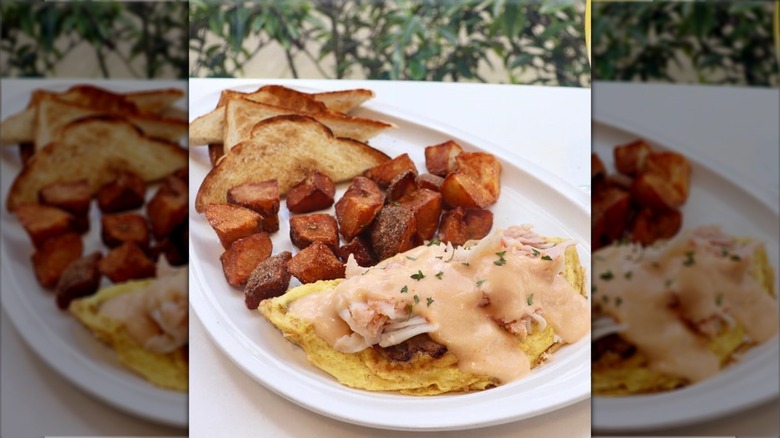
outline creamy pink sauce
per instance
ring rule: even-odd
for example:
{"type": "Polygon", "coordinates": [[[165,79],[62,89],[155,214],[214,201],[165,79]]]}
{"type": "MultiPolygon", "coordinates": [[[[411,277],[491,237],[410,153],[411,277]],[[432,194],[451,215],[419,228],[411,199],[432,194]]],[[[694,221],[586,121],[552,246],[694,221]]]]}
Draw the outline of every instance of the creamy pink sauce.
{"type": "Polygon", "coordinates": [[[531,365],[528,358],[518,347],[519,338],[505,329],[498,321],[516,321],[533,312],[541,313],[564,342],[571,343],[585,336],[590,331],[590,312],[587,300],[566,281],[561,271],[563,267],[563,253],[550,260],[542,260],[540,255],[532,257],[503,246],[499,233],[471,249],[454,249],[445,245],[421,246],[386,260],[363,273],[359,270],[331,290],[306,296],[292,303],[289,309],[294,315],[314,322],[316,333],[332,346],[342,337],[353,332],[339,315],[339,311],[351,303],[375,300],[392,303],[399,309],[412,309],[412,313],[423,317],[439,327],[428,333],[433,340],[447,347],[458,359],[458,366],[464,372],[495,377],[504,382],[516,380],[529,373],[531,365]],[[482,306],[486,297],[489,305],[482,306]]]}
{"type": "Polygon", "coordinates": [[[718,372],[721,366],[719,357],[707,348],[709,338],[702,330],[714,319],[724,326],[735,321],[744,328],[750,342],[763,343],[778,333],[778,308],[776,299],[765,290],[751,274],[754,246],[739,246],[735,240],[714,244],[701,239],[696,234],[712,235],[713,229],[706,228],[682,236],[661,247],[644,249],[631,245],[613,245],[594,253],[593,270],[593,304],[602,312],[627,328],[619,335],[636,346],[648,359],[650,368],[666,374],[680,376],[696,382],[709,378],[718,372]]]}

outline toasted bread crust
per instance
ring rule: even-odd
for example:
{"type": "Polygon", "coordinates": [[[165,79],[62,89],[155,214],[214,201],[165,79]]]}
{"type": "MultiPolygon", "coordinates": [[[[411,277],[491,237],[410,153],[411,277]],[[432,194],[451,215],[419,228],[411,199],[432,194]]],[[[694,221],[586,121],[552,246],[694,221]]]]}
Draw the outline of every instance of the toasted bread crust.
{"type": "Polygon", "coordinates": [[[330,129],[308,116],[287,115],[270,118],[259,123],[252,130],[253,138],[238,145],[229,153],[225,155],[222,161],[208,173],[198,191],[195,207],[198,212],[202,212],[207,204],[227,202],[227,192],[230,188],[246,182],[277,179],[280,195],[285,195],[290,187],[313,171],[318,170],[336,182],[346,181],[358,175],[366,169],[388,160],[387,155],[359,141],[336,137],[330,129]]]}

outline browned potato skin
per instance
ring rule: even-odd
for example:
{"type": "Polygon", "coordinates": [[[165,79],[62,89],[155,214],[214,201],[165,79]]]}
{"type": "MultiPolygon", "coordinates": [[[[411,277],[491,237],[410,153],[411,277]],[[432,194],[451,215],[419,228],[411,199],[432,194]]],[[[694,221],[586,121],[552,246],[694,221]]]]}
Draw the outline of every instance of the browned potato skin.
{"type": "Polygon", "coordinates": [[[265,180],[267,181],[245,183],[234,187],[229,190],[227,196],[228,203],[240,206],[254,211],[263,216],[263,231],[270,233],[275,232],[279,230],[279,221],[278,214],[281,202],[278,188],[278,184],[276,180],[265,180]]]}
{"type": "Polygon", "coordinates": [[[155,276],[156,272],[156,266],[146,255],[142,249],[136,244],[131,242],[127,242],[109,251],[105,257],[100,260],[98,265],[100,272],[108,278],[114,283],[121,283],[129,280],[146,278],[155,276]]]}
{"type": "Polygon", "coordinates": [[[494,204],[497,200],[500,194],[500,180],[502,168],[500,162],[492,154],[481,152],[465,152],[460,154],[456,157],[456,161],[458,168],[458,172],[470,176],[482,186],[490,195],[490,205],[494,204]]]}
{"type": "Polygon", "coordinates": [[[338,225],[336,219],[328,214],[320,213],[306,215],[294,216],[290,218],[290,238],[293,244],[300,249],[303,249],[315,242],[321,242],[328,246],[332,251],[336,251],[339,243],[338,230],[338,225]]]}
{"type": "Polygon", "coordinates": [[[594,250],[607,245],[613,241],[619,239],[624,233],[628,226],[631,204],[631,199],[628,192],[618,187],[610,186],[598,192],[594,192],[592,208],[592,242],[594,250]]]}
{"type": "Polygon", "coordinates": [[[64,271],[59,280],[55,289],[56,304],[61,309],[67,309],[72,300],[93,294],[98,290],[101,277],[98,264],[103,255],[99,252],[95,252],[72,262],[64,271]]]}
{"type": "Polygon", "coordinates": [[[445,142],[437,145],[425,147],[425,151],[426,169],[432,174],[441,177],[445,177],[450,173],[456,171],[458,168],[456,157],[463,152],[462,147],[454,141],[449,140],[445,142]]]}
{"type": "Polygon", "coordinates": [[[146,205],[146,209],[151,225],[152,232],[156,239],[162,239],[187,220],[188,198],[187,187],[178,177],[169,176],[155,194],[146,205]]]}
{"type": "Polygon", "coordinates": [[[134,213],[123,213],[125,214],[107,215],[102,216],[101,221],[101,237],[105,245],[111,249],[126,242],[132,242],[143,248],[147,248],[149,243],[149,228],[146,220],[142,215],[134,213]]]}
{"type": "Polygon", "coordinates": [[[315,242],[302,250],[291,259],[287,265],[289,272],[304,284],[312,283],[321,280],[331,280],[344,277],[345,273],[345,266],[326,245],[320,242],[315,242]]]}
{"type": "Polygon", "coordinates": [[[357,264],[363,267],[369,267],[375,265],[377,261],[368,242],[362,236],[357,236],[349,242],[338,249],[336,253],[343,263],[347,263],[350,253],[354,257],[357,264]]]}
{"type": "Polygon", "coordinates": [[[415,181],[418,188],[423,188],[435,191],[440,192],[442,184],[444,180],[442,177],[428,173],[424,174],[421,174],[417,176],[415,181]]]}
{"type": "Polygon", "coordinates": [[[441,187],[441,193],[443,197],[445,208],[454,208],[458,207],[469,208],[485,208],[491,205],[494,201],[490,193],[476,180],[470,176],[458,171],[449,174],[444,180],[441,187]]]}
{"type": "Polygon", "coordinates": [[[650,208],[657,211],[677,209],[685,203],[688,197],[691,171],[690,164],[682,155],[672,152],[657,152],[649,155],[645,162],[645,171],[636,177],[631,186],[631,194],[634,200],[638,205],[650,208]]]}
{"type": "Polygon", "coordinates": [[[286,201],[288,210],[294,213],[307,213],[327,208],[333,204],[335,193],[335,183],[330,177],[315,170],[314,172],[290,188],[286,196],[286,201]]]}
{"type": "Polygon", "coordinates": [[[394,255],[408,250],[418,245],[420,241],[417,237],[417,228],[415,216],[409,209],[399,206],[388,204],[380,212],[376,219],[372,224],[369,230],[369,240],[375,254],[380,261],[388,258],[394,255]]]}
{"type": "Polygon", "coordinates": [[[223,272],[228,283],[233,287],[240,288],[245,285],[254,269],[264,260],[271,256],[272,250],[272,242],[267,233],[258,233],[247,237],[237,240],[221,255],[220,260],[222,264],[223,272]]]}
{"type": "Polygon", "coordinates": [[[657,240],[671,238],[679,231],[682,225],[682,213],[678,210],[671,210],[659,212],[655,212],[648,208],[644,208],[636,216],[633,221],[630,232],[631,240],[645,246],[653,244],[657,240]]]}
{"type": "Polygon", "coordinates": [[[652,151],[651,147],[644,141],[640,139],[627,144],[618,146],[613,149],[616,170],[624,175],[634,176],[644,170],[645,160],[652,151]]]}
{"type": "Polygon", "coordinates": [[[251,210],[241,207],[229,204],[210,204],[205,209],[206,219],[217,234],[222,245],[226,250],[235,241],[241,238],[249,236],[263,231],[262,221],[263,217],[259,214],[251,210]]]}
{"type": "Polygon", "coordinates": [[[141,207],[145,201],[146,183],[141,177],[134,173],[125,171],[118,174],[116,179],[102,187],[96,195],[99,208],[104,213],[116,213],[141,207]]]}
{"type": "Polygon", "coordinates": [[[336,202],[335,209],[336,216],[340,233],[347,241],[351,240],[365,230],[371,223],[378,214],[384,204],[385,196],[376,184],[371,180],[365,177],[358,177],[354,178],[350,186],[341,198],[336,202]]]}
{"type": "Polygon", "coordinates": [[[603,162],[600,158],[596,153],[592,153],[591,158],[591,176],[592,182],[606,178],[607,173],[606,168],[603,162]]]}
{"type": "Polygon", "coordinates": [[[274,256],[270,257],[259,263],[250,276],[245,288],[245,304],[248,309],[257,309],[262,300],[282,295],[288,288],[291,276],[287,266],[293,255],[288,251],[284,251],[274,256]]]}
{"type": "Polygon", "coordinates": [[[384,189],[388,187],[395,177],[407,171],[412,171],[416,176],[418,173],[417,168],[407,153],[405,153],[370,169],[365,172],[364,176],[374,181],[380,187],[384,189]]]}
{"type": "Polygon", "coordinates": [[[84,216],[88,214],[91,200],[91,193],[89,184],[85,179],[73,182],[64,182],[52,184],[41,189],[39,193],[39,203],[59,208],[75,216],[84,216]]]}
{"type": "Polygon", "coordinates": [[[452,210],[445,212],[442,216],[438,237],[440,241],[458,246],[462,245],[469,240],[483,239],[492,229],[493,221],[493,214],[491,211],[482,209],[464,209],[459,207],[452,210]]]}
{"type": "Polygon", "coordinates": [[[440,193],[426,189],[419,189],[409,194],[398,200],[398,205],[409,210],[414,214],[418,240],[423,241],[432,239],[439,224],[439,219],[442,212],[442,196],[440,193]]]}
{"type": "Polygon", "coordinates": [[[36,248],[41,248],[46,241],[51,238],[74,230],[74,219],[72,215],[58,208],[54,207],[37,204],[25,204],[20,206],[14,211],[20,223],[27,233],[36,248]]]}
{"type": "Polygon", "coordinates": [[[405,196],[417,190],[418,188],[416,181],[416,176],[414,172],[410,171],[406,171],[399,175],[391,182],[386,191],[386,197],[388,202],[396,201],[405,196]]]}
{"type": "Polygon", "coordinates": [[[83,250],[83,243],[80,236],[74,232],[69,232],[49,238],[42,244],[40,249],[35,252],[32,257],[32,261],[36,278],[41,286],[48,289],[55,287],[63,273],[70,264],[81,257],[83,250]]]}

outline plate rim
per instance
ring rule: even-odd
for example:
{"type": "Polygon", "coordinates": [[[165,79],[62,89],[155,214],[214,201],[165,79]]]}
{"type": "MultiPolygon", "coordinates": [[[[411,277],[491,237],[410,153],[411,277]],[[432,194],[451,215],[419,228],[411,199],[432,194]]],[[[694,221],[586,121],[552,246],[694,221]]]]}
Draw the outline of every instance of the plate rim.
{"type": "MultiPolygon", "coordinates": [[[[242,371],[259,384],[278,395],[318,414],[352,424],[381,429],[412,431],[437,431],[471,429],[492,426],[517,421],[544,414],[584,400],[590,397],[590,360],[578,367],[586,370],[586,390],[564,402],[553,404],[543,409],[539,409],[527,414],[483,421],[464,420],[455,424],[451,422],[442,423],[430,422],[423,424],[397,424],[388,422],[364,421],[336,412],[328,411],[301,400],[296,399],[282,390],[260,379],[236,357],[231,349],[240,347],[248,339],[238,339],[218,318],[222,316],[229,320],[229,316],[221,309],[215,313],[215,307],[208,304],[216,304],[216,299],[204,290],[202,286],[206,281],[197,261],[196,247],[193,243],[191,233],[190,256],[190,303],[209,337],[218,347],[222,353],[242,371]]],[[[590,213],[589,197],[574,186],[503,148],[455,127],[423,117],[419,117],[412,111],[406,111],[378,102],[372,102],[365,105],[365,109],[399,119],[406,123],[431,132],[443,133],[452,138],[460,140],[469,145],[479,145],[478,149],[489,151],[521,172],[529,174],[540,184],[555,192],[572,208],[589,217],[590,213]]],[[[198,116],[194,112],[199,101],[210,98],[210,94],[220,92],[214,88],[200,93],[193,93],[190,100],[191,120],[198,116]]],[[[261,85],[269,82],[248,83],[242,80],[237,86],[222,88],[238,89],[261,85]]],[[[590,242],[578,242],[582,244],[590,261],[590,242]]],[[[191,220],[200,216],[191,210],[191,220]]],[[[462,397],[467,395],[439,396],[440,397],[462,397]]],[[[577,228],[570,225],[565,227],[571,231],[577,228]]],[[[589,334],[587,348],[589,349],[589,334]]]]}
{"type": "MultiPolygon", "coordinates": [[[[630,422],[622,421],[604,421],[604,418],[616,418],[615,414],[607,417],[598,414],[601,409],[613,409],[617,407],[626,407],[626,403],[646,403],[650,401],[657,401],[671,403],[682,403],[681,398],[693,392],[694,396],[712,384],[714,379],[724,379],[723,373],[734,372],[734,367],[723,370],[711,380],[681,390],[658,394],[618,397],[592,396],[592,430],[607,432],[632,432],[668,429],[704,423],[724,415],[732,415],[751,409],[778,398],[780,388],[776,387],[763,392],[755,397],[746,397],[740,403],[733,403],[705,412],[701,409],[698,414],[687,418],[676,416],[659,420],[657,416],[635,416],[630,422]],[[635,422],[636,418],[647,418],[647,421],[635,422]]],[[[646,140],[664,149],[683,153],[688,159],[759,203],[776,221],[780,221],[780,208],[769,189],[761,188],[753,179],[739,181],[738,176],[713,160],[696,156],[685,144],[677,146],[679,142],[640,123],[633,123],[616,116],[610,117],[593,115],[592,120],[592,133],[594,137],[599,125],[618,132],[646,140]],[[669,146],[675,144],[674,148],[669,146]]],[[[777,354],[778,350],[777,340],[779,335],[775,335],[773,339],[765,343],[758,354],[764,355],[777,354]]],[[[698,397],[706,397],[705,393],[698,397]]],[[[748,370],[736,370],[744,372],[748,370]]]]}
{"type": "MultiPolygon", "coordinates": [[[[88,355],[66,342],[56,342],[61,338],[49,326],[29,328],[28,320],[35,321],[41,316],[31,307],[32,303],[23,299],[18,291],[23,290],[15,273],[9,269],[9,263],[2,263],[0,284],[0,304],[4,317],[8,319],[23,342],[33,350],[37,358],[56,374],[71,383],[83,392],[113,408],[134,417],[158,424],[182,428],[188,426],[187,403],[189,394],[145,385],[135,385],[135,379],[139,379],[138,383],[149,383],[128,369],[121,369],[128,375],[121,378],[108,374],[107,369],[88,355]],[[99,376],[100,385],[95,385],[95,376],[99,376]],[[149,402],[149,394],[155,396],[153,403],[149,402]],[[107,392],[98,388],[112,388],[107,392]],[[19,309],[23,309],[25,313],[20,315],[19,309]],[[129,376],[134,381],[125,380],[129,376]],[[32,316],[25,320],[26,315],[32,316]]],[[[14,89],[17,83],[21,94],[28,94],[39,87],[60,91],[70,86],[87,83],[113,91],[128,91],[158,88],[178,88],[185,92],[185,100],[189,91],[185,80],[163,80],[157,81],[125,79],[115,80],[89,79],[8,78],[3,80],[3,88],[6,92],[14,89]]],[[[0,259],[5,260],[13,259],[6,243],[6,228],[0,226],[0,240],[3,244],[0,259]]],[[[0,219],[0,223],[13,220],[3,205],[8,193],[3,192],[0,219]]],[[[19,94],[10,94],[7,99],[4,92],[2,117],[11,115],[6,109],[8,99],[19,94]]],[[[110,348],[96,340],[100,347],[110,348]]],[[[8,177],[9,184],[14,179],[14,175],[8,177]]],[[[187,105],[184,99],[181,104],[187,105]]]]}

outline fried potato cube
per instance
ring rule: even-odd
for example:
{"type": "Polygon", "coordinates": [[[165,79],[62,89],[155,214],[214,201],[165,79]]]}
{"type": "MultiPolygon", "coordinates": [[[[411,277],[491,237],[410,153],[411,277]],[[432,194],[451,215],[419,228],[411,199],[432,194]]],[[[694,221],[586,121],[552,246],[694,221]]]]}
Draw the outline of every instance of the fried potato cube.
{"type": "Polygon", "coordinates": [[[262,300],[279,296],[285,293],[290,284],[291,276],[287,266],[292,258],[292,254],[288,251],[284,251],[274,256],[270,257],[260,262],[252,272],[247,282],[245,289],[245,304],[248,309],[257,309],[262,300]]]}
{"type": "Polygon", "coordinates": [[[14,211],[20,223],[29,236],[33,244],[37,248],[41,248],[44,242],[50,238],[70,231],[74,231],[74,219],[72,215],[58,208],[54,207],[37,204],[25,204],[20,206],[14,211]]]}
{"type": "Polygon", "coordinates": [[[650,245],[661,239],[668,239],[676,235],[682,225],[682,213],[678,210],[669,210],[660,212],[656,212],[648,208],[643,208],[635,217],[631,226],[630,232],[631,240],[646,246],[650,245]]]}
{"type": "Polygon", "coordinates": [[[456,157],[463,152],[462,147],[454,141],[449,140],[443,143],[425,148],[425,152],[426,168],[430,173],[441,177],[445,177],[450,173],[458,170],[458,165],[456,161],[456,157]]]}
{"type": "Polygon", "coordinates": [[[354,178],[351,185],[340,199],[336,202],[335,211],[339,229],[342,236],[348,241],[355,237],[368,227],[378,214],[384,204],[385,196],[375,182],[365,177],[358,176],[354,178]]]}
{"type": "Polygon", "coordinates": [[[421,189],[413,192],[398,200],[398,205],[411,211],[414,215],[415,219],[417,236],[420,241],[428,240],[432,239],[439,225],[439,221],[442,211],[442,196],[440,193],[426,189],[421,189]]]}
{"type": "Polygon", "coordinates": [[[124,213],[113,215],[104,215],[101,219],[101,236],[102,240],[107,247],[112,248],[116,247],[126,242],[132,242],[143,248],[147,248],[149,243],[149,228],[146,220],[142,215],[134,213],[124,213]]]}
{"type": "Polygon", "coordinates": [[[331,280],[344,277],[345,273],[345,266],[326,245],[320,242],[315,242],[297,253],[287,264],[288,269],[290,273],[304,284],[312,283],[321,280],[331,280]]]}
{"type": "Polygon", "coordinates": [[[491,204],[495,203],[500,193],[500,178],[502,169],[499,161],[492,154],[481,152],[465,152],[460,154],[456,158],[456,162],[458,166],[458,173],[462,173],[470,176],[482,186],[491,196],[491,204]]]}
{"type": "Polygon", "coordinates": [[[225,249],[229,248],[232,243],[237,240],[263,231],[263,217],[256,212],[249,209],[230,204],[210,204],[205,209],[206,219],[215,231],[222,245],[225,249]]]}
{"type": "Polygon", "coordinates": [[[491,211],[482,209],[466,209],[459,207],[452,210],[445,212],[442,217],[438,235],[439,240],[446,243],[450,243],[455,246],[463,245],[466,241],[481,239],[485,237],[491,230],[493,223],[493,214],[491,211]]]}
{"type": "Polygon", "coordinates": [[[345,245],[343,245],[336,251],[336,255],[340,258],[343,263],[347,262],[349,255],[353,255],[357,264],[363,267],[369,267],[375,265],[377,261],[368,242],[362,236],[357,236],[345,245]]]}
{"type": "Polygon", "coordinates": [[[406,208],[389,204],[382,209],[374,222],[369,229],[369,241],[377,257],[380,261],[399,253],[406,251],[418,245],[420,241],[417,236],[417,227],[414,213],[406,208]]]}
{"type": "Polygon", "coordinates": [[[597,153],[592,153],[591,158],[591,178],[592,182],[599,180],[603,180],[607,174],[606,168],[604,164],[600,158],[597,153]]]}
{"type": "Polygon", "coordinates": [[[59,208],[75,216],[86,216],[89,212],[91,197],[91,193],[89,183],[85,180],[78,180],[80,181],[54,183],[41,189],[39,193],[39,203],[59,208]]]}
{"type": "Polygon", "coordinates": [[[136,244],[132,242],[126,242],[108,252],[106,256],[101,259],[98,264],[100,272],[108,278],[114,283],[121,283],[129,280],[146,278],[155,276],[156,272],[156,266],[146,255],[142,249],[136,244]]]}
{"type": "Polygon", "coordinates": [[[155,241],[150,247],[148,252],[153,261],[157,262],[160,256],[164,256],[168,263],[172,266],[182,266],[188,264],[188,223],[185,221],[171,232],[169,235],[160,240],[155,241]]]}
{"type": "Polygon", "coordinates": [[[237,240],[221,255],[220,260],[222,264],[223,272],[227,281],[231,286],[239,288],[243,287],[256,267],[264,260],[271,256],[272,250],[272,243],[267,233],[259,233],[237,240]]]}
{"type": "Polygon", "coordinates": [[[631,204],[631,198],[627,191],[615,186],[611,186],[594,193],[592,204],[592,239],[594,250],[609,244],[613,241],[619,239],[627,229],[631,204]]]}
{"type": "Polygon", "coordinates": [[[631,192],[632,198],[638,205],[651,208],[657,211],[666,210],[672,210],[678,208],[686,202],[689,192],[691,169],[689,162],[680,154],[673,152],[657,152],[649,155],[645,161],[645,170],[635,178],[631,186],[631,192]]]}
{"type": "Polygon", "coordinates": [[[45,288],[51,288],[55,287],[63,273],[70,264],[81,257],[83,252],[83,243],[81,238],[76,232],[68,232],[48,238],[33,255],[32,259],[35,275],[40,285],[45,288]]]}
{"type": "Polygon", "coordinates": [[[625,175],[634,176],[644,170],[645,160],[652,151],[652,147],[641,139],[627,144],[618,146],[613,149],[614,160],[617,171],[625,175]]]}
{"type": "Polygon", "coordinates": [[[443,197],[445,207],[450,208],[462,207],[465,208],[484,208],[489,206],[495,201],[490,194],[477,180],[466,174],[456,171],[448,175],[444,180],[441,187],[441,193],[443,197]]]}
{"type": "Polygon", "coordinates": [[[332,215],[320,213],[290,217],[290,238],[293,244],[298,248],[303,249],[315,242],[321,242],[328,246],[332,251],[336,251],[339,243],[338,230],[338,225],[336,220],[332,215]]]}
{"type": "Polygon", "coordinates": [[[145,202],[146,182],[138,175],[129,171],[123,171],[117,175],[115,180],[103,186],[96,195],[99,208],[104,213],[116,213],[141,207],[145,202]]]}
{"type": "Polygon", "coordinates": [[[406,171],[393,179],[387,189],[386,194],[387,201],[395,201],[406,195],[411,193],[417,190],[416,175],[413,171],[406,171]]]}
{"type": "Polygon", "coordinates": [[[442,177],[428,173],[417,176],[415,181],[418,188],[424,188],[435,191],[440,192],[442,184],[444,180],[442,177]]]}
{"type": "Polygon", "coordinates": [[[240,206],[255,211],[263,217],[263,231],[270,233],[275,232],[279,230],[279,220],[278,216],[281,200],[276,179],[259,182],[250,182],[241,184],[231,188],[228,192],[227,197],[228,203],[240,206]]]}
{"type": "Polygon", "coordinates": [[[80,258],[69,264],[60,277],[55,289],[55,299],[57,306],[61,309],[67,309],[72,300],[94,294],[98,290],[101,277],[98,264],[103,255],[99,252],[96,252],[80,258]]]}
{"type": "Polygon", "coordinates": [[[172,232],[177,227],[186,221],[188,210],[188,199],[187,186],[182,182],[180,178],[173,176],[168,176],[153,197],[149,201],[146,205],[146,210],[151,226],[151,230],[156,239],[161,240],[172,232]]]}
{"type": "Polygon", "coordinates": [[[327,208],[331,206],[334,202],[335,190],[335,182],[329,177],[316,170],[305,178],[291,187],[286,196],[286,203],[289,211],[296,213],[307,213],[327,208]]]}
{"type": "Polygon", "coordinates": [[[418,173],[417,168],[407,153],[405,153],[376,166],[364,172],[364,176],[374,181],[382,188],[387,188],[394,178],[407,171],[412,171],[416,176],[418,173]]]}

